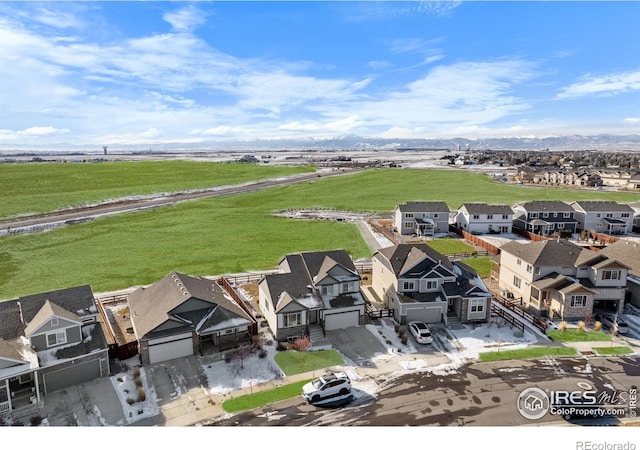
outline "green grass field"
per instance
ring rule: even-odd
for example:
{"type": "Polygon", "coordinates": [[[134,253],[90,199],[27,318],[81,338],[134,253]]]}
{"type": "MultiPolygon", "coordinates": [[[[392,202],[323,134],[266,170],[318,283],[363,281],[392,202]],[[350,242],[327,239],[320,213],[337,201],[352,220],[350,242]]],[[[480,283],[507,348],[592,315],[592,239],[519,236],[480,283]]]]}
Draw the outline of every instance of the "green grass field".
{"type": "Polygon", "coordinates": [[[474,252],[475,248],[471,245],[462,240],[458,239],[446,238],[440,238],[438,239],[433,239],[429,241],[429,246],[430,246],[442,254],[449,255],[474,252]]]}
{"type": "MultiPolygon", "coordinates": [[[[391,212],[397,204],[413,200],[445,200],[453,210],[468,200],[511,204],[521,200],[546,199],[570,200],[579,199],[612,199],[618,201],[640,200],[640,195],[610,192],[575,191],[498,184],[483,174],[449,170],[371,169],[360,173],[332,178],[318,178],[311,182],[275,188],[249,194],[181,203],[173,206],[120,215],[35,234],[13,235],[0,238],[0,300],[90,283],[96,293],[155,282],[173,270],[195,275],[213,275],[273,268],[285,254],[312,250],[345,249],[355,258],[370,257],[372,253],[355,224],[342,222],[297,220],[271,216],[273,212],[287,209],[316,207],[363,211],[391,212]]],[[[39,171],[25,176],[47,176],[39,171]]],[[[28,198],[28,193],[18,191],[19,195],[28,198]]],[[[77,172],[86,166],[77,164],[77,172]]]]}
{"type": "Polygon", "coordinates": [[[537,358],[549,356],[572,356],[577,354],[577,350],[575,348],[567,347],[530,347],[530,348],[510,350],[485,352],[480,353],[479,356],[480,361],[487,362],[503,360],[520,359],[537,358]]]}
{"type": "Polygon", "coordinates": [[[55,163],[0,164],[0,219],[32,213],[40,213],[132,195],[140,195],[191,189],[200,189],[314,171],[314,166],[271,166],[236,163],[219,163],[172,160],[168,161],[116,162],[92,163],[55,163]]]}
{"type": "Polygon", "coordinates": [[[275,355],[274,359],[278,365],[287,376],[311,371],[337,365],[341,365],[345,363],[339,353],[335,350],[320,350],[318,351],[304,352],[288,351],[280,352],[275,355]]]}
{"type": "Polygon", "coordinates": [[[624,355],[631,354],[634,352],[631,348],[624,346],[618,346],[616,347],[593,347],[593,350],[599,355],[624,355]]]}
{"type": "Polygon", "coordinates": [[[566,329],[565,331],[559,330],[552,330],[547,332],[547,334],[553,341],[560,342],[577,342],[600,341],[611,341],[611,336],[601,331],[583,331],[576,329],[566,329]]]}
{"type": "Polygon", "coordinates": [[[222,405],[224,411],[230,413],[249,410],[275,402],[284,400],[301,395],[303,385],[311,381],[310,379],[281,386],[271,389],[241,396],[224,401],[222,405]]]}

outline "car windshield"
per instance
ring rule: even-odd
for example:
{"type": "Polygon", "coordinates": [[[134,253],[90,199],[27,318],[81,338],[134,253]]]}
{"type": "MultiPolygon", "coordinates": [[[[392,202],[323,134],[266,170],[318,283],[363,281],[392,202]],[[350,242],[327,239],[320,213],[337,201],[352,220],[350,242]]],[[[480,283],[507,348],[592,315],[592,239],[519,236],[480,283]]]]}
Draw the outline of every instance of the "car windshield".
{"type": "Polygon", "coordinates": [[[319,389],[323,386],[324,383],[323,382],[321,379],[317,379],[313,381],[312,384],[314,388],[319,389]]]}

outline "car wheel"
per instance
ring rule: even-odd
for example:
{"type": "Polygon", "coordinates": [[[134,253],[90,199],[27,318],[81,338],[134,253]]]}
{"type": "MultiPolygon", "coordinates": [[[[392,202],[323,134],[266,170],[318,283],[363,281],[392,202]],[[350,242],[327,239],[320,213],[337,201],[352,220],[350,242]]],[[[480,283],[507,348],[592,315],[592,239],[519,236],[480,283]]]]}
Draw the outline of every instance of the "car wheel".
{"type": "Polygon", "coordinates": [[[348,389],[344,388],[342,388],[339,393],[341,395],[345,395],[349,392],[348,389]]]}
{"type": "Polygon", "coordinates": [[[311,400],[312,403],[318,402],[320,400],[320,396],[318,395],[314,395],[311,400]]]}

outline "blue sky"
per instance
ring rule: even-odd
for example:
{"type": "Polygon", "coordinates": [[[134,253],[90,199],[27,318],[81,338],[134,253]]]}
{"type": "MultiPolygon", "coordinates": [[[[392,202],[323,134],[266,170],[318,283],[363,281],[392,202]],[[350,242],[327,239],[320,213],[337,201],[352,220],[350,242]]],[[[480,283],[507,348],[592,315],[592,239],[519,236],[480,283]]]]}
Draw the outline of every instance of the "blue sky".
{"type": "Polygon", "coordinates": [[[155,1],[131,2],[2,2],[0,11],[0,148],[63,147],[68,144],[94,147],[126,145],[196,144],[218,141],[324,138],[355,134],[366,137],[407,138],[469,138],[611,134],[640,134],[640,2],[627,1],[511,2],[496,1],[386,2],[263,1],[195,2],[155,1]]]}

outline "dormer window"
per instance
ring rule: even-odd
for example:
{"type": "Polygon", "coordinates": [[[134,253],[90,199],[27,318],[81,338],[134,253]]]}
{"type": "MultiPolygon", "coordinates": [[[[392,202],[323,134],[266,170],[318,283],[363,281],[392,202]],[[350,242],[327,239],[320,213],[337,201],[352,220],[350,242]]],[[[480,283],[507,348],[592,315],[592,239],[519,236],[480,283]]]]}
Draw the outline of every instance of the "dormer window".
{"type": "Polygon", "coordinates": [[[604,270],[603,272],[602,279],[605,280],[616,280],[620,279],[620,271],[618,270],[604,270]]]}
{"type": "Polygon", "coordinates": [[[50,326],[55,327],[59,325],[58,317],[52,317],[50,321],[50,326]]]}
{"type": "Polygon", "coordinates": [[[52,333],[46,335],[47,341],[47,346],[50,347],[66,343],[67,342],[66,337],[66,333],[63,329],[62,331],[59,331],[52,333]]]}

